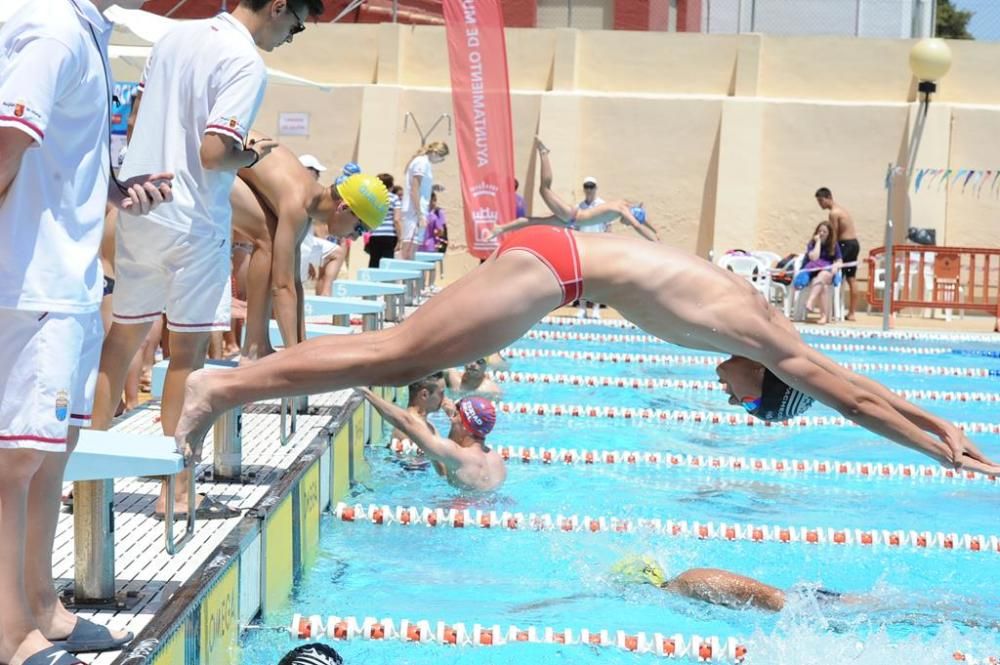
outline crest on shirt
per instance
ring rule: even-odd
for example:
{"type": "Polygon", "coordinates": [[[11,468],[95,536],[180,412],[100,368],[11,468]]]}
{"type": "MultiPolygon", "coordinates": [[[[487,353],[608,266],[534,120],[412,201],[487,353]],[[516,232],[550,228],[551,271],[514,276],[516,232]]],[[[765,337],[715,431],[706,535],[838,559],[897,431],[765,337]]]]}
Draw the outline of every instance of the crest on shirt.
{"type": "Polygon", "coordinates": [[[68,393],[64,390],[57,391],[55,402],[55,414],[58,421],[65,421],[68,415],[69,405],[68,393]]]}
{"type": "Polygon", "coordinates": [[[23,117],[25,111],[25,107],[24,103],[20,102],[16,102],[13,109],[13,115],[18,118],[23,117]]]}
{"type": "Polygon", "coordinates": [[[228,123],[230,128],[234,128],[238,126],[238,120],[234,117],[229,119],[229,123],[228,123]]]}

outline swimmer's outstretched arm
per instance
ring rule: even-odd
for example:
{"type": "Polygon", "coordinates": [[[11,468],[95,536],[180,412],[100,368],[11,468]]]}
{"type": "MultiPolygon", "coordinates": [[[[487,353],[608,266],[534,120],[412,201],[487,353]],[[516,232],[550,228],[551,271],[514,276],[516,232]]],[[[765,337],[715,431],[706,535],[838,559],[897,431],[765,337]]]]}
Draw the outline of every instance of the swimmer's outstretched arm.
{"type": "Polygon", "coordinates": [[[877,382],[847,370],[805,344],[796,333],[770,324],[770,329],[759,341],[761,348],[757,359],[789,385],[810,395],[836,410],[842,415],[868,430],[929,456],[946,466],[959,466],[966,469],[995,475],[1000,474],[1000,466],[987,457],[955,426],[902,399],[877,382]]]}
{"type": "Polygon", "coordinates": [[[455,461],[454,451],[450,450],[455,446],[436,434],[425,421],[406,410],[395,405],[379,397],[366,388],[356,388],[393,427],[401,431],[431,459],[436,461],[445,462],[455,461]]]}

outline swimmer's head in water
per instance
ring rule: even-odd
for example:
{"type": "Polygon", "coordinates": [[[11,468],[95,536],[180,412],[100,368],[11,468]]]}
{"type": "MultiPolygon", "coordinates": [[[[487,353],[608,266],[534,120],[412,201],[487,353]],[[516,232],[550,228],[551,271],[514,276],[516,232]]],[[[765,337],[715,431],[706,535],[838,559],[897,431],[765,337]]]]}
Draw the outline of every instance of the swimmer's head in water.
{"type": "Polygon", "coordinates": [[[496,421],[496,412],[494,404],[490,400],[479,397],[468,397],[462,399],[455,405],[458,419],[466,430],[479,439],[484,439],[492,430],[496,421]]]}
{"type": "Polygon", "coordinates": [[[730,404],[740,404],[752,415],[764,421],[781,421],[803,414],[813,403],[813,398],[787,384],[760,363],[738,356],[734,356],[717,366],[716,372],[730,397],[730,404]]]}
{"type": "MultiPolygon", "coordinates": [[[[374,176],[360,173],[338,178],[334,186],[335,194],[343,203],[337,213],[341,215],[346,212],[355,218],[365,230],[372,230],[382,223],[388,211],[389,201],[388,191],[382,181],[374,176]]],[[[335,220],[336,228],[330,230],[338,235],[350,235],[354,230],[342,217],[335,220]]]]}
{"type": "Polygon", "coordinates": [[[285,654],[278,665],[343,665],[343,660],[337,651],[328,645],[321,643],[314,643],[300,646],[299,646],[285,654]]]}
{"type": "Polygon", "coordinates": [[[665,572],[656,560],[650,556],[627,556],[614,564],[611,569],[612,576],[625,583],[648,584],[659,587],[667,583],[668,579],[665,572]]]}
{"type": "Polygon", "coordinates": [[[472,362],[465,364],[464,369],[466,374],[469,374],[473,376],[481,376],[485,374],[487,363],[487,358],[480,358],[472,362]]]}

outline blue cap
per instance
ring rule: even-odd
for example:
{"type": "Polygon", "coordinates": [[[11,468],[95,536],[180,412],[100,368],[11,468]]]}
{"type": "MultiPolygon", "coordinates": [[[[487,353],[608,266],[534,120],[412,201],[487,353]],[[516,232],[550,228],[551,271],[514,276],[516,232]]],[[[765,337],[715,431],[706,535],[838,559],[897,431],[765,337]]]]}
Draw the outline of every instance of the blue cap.
{"type": "Polygon", "coordinates": [[[647,215],[646,211],[642,205],[635,205],[637,206],[632,206],[630,210],[634,218],[641,224],[645,224],[647,221],[647,215]]]}
{"type": "Polygon", "coordinates": [[[342,171],[343,175],[348,176],[358,174],[362,172],[361,167],[357,163],[353,162],[347,162],[343,167],[342,171]]]}

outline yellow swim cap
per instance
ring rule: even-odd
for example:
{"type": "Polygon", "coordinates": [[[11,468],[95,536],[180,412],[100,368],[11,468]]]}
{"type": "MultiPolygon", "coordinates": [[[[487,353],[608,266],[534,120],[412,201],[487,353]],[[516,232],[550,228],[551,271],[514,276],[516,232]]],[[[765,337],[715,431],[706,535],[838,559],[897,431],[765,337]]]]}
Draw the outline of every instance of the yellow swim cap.
{"type": "Polygon", "coordinates": [[[353,174],[339,181],[336,185],[337,192],[354,213],[369,230],[379,226],[383,221],[388,211],[389,199],[389,193],[384,184],[377,177],[365,174],[353,174]]]}
{"type": "Polygon", "coordinates": [[[643,584],[648,583],[658,587],[662,585],[668,581],[665,573],[656,560],[649,556],[633,556],[626,556],[611,567],[612,574],[624,582],[643,584]]]}

